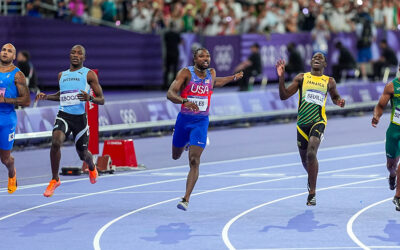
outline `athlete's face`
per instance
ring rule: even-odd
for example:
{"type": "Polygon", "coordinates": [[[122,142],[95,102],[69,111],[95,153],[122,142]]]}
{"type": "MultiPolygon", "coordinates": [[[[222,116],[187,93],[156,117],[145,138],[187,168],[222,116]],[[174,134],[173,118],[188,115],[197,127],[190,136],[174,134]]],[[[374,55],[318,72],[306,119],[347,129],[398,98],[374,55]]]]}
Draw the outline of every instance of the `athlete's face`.
{"type": "Polygon", "coordinates": [[[2,64],[8,64],[12,63],[15,59],[16,57],[15,48],[13,45],[9,44],[6,44],[2,47],[0,55],[0,60],[2,64]]]}
{"type": "Polygon", "coordinates": [[[325,58],[325,56],[321,53],[315,53],[312,58],[311,61],[311,67],[314,69],[322,69],[326,67],[327,65],[325,58]]]}
{"type": "Polygon", "coordinates": [[[70,52],[70,61],[71,65],[75,66],[75,67],[83,65],[83,61],[85,60],[85,52],[83,48],[79,46],[76,46],[72,48],[70,52]]]}
{"type": "Polygon", "coordinates": [[[199,50],[195,56],[194,61],[196,67],[202,70],[209,68],[210,62],[210,55],[208,51],[206,50],[199,50]]]}

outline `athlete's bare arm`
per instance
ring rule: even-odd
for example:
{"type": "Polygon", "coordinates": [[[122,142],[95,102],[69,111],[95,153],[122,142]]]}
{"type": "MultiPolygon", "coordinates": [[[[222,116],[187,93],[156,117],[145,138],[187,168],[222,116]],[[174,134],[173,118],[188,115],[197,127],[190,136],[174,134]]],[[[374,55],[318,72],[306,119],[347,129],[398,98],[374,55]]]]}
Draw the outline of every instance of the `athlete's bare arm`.
{"type": "Polygon", "coordinates": [[[88,73],[87,77],[87,81],[93,90],[95,97],[93,96],[91,97],[89,93],[86,92],[81,90],[81,91],[82,92],[77,95],[80,101],[90,101],[96,104],[100,105],[104,105],[105,102],[101,85],[99,83],[96,73],[91,70],[88,73]]]}
{"type": "Polygon", "coordinates": [[[282,100],[286,100],[297,92],[301,83],[304,74],[298,74],[293,80],[291,84],[287,87],[285,85],[285,61],[283,60],[279,60],[276,65],[277,72],[279,79],[279,91],[280,99],[282,100]]]}
{"type": "Polygon", "coordinates": [[[372,126],[375,127],[376,127],[379,122],[381,116],[382,116],[384,108],[386,107],[389,101],[393,95],[394,93],[394,87],[393,82],[391,82],[386,85],[382,94],[379,100],[377,105],[375,106],[372,121],[372,126]]]}
{"type": "Polygon", "coordinates": [[[29,90],[26,84],[26,79],[23,73],[19,71],[15,74],[14,82],[18,91],[18,97],[16,98],[6,98],[2,95],[0,95],[0,103],[5,103],[26,107],[30,105],[30,97],[29,90]]]}
{"type": "MultiPolygon", "coordinates": [[[[38,100],[42,100],[59,101],[60,99],[60,91],[56,92],[57,93],[47,95],[47,94],[40,92],[42,93],[37,94],[35,99],[36,101],[38,100]]],[[[61,71],[58,75],[58,81],[59,83],[62,73],[61,71]]]]}
{"type": "Polygon", "coordinates": [[[182,98],[179,94],[182,89],[186,86],[187,82],[189,82],[191,78],[191,74],[189,70],[186,68],[182,68],[178,73],[175,80],[172,83],[167,93],[167,99],[168,99],[172,102],[178,104],[184,104],[184,105],[185,107],[194,111],[198,111],[199,110],[198,106],[194,103],[190,102],[186,102],[184,103],[184,98],[182,98]]]}
{"type": "Polygon", "coordinates": [[[241,71],[233,75],[224,77],[216,77],[216,72],[214,69],[210,69],[212,76],[214,80],[213,85],[215,87],[222,87],[228,83],[234,81],[236,81],[242,78],[243,76],[243,72],[241,71]]]}
{"type": "Polygon", "coordinates": [[[329,79],[328,88],[329,93],[331,97],[331,99],[334,104],[343,108],[345,105],[345,100],[341,98],[337,90],[336,86],[336,82],[334,78],[330,77],[329,79]]]}

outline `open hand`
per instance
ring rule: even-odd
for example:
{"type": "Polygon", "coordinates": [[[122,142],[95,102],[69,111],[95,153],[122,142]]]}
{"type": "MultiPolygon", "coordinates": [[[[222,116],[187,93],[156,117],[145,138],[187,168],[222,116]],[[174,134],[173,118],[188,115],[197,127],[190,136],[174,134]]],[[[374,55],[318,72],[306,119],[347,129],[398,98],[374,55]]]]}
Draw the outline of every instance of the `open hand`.
{"type": "Polygon", "coordinates": [[[199,107],[194,103],[189,101],[189,102],[184,103],[184,107],[185,107],[190,110],[193,111],[197,112],[198,110],[199,112],[199,107]]]}
{"type": "Polygon", "coordinates": [[[90,95],[86,92],[82,90],[81,91],[80,89],[81,93],[77,94],[77,96],[80,101],[89,101],[90,99],[90,95]]]}
{"type": "Polygon", "coordinates": [[[282,58],[281,60],[278,60],[277,64],[276,62],[276,66],[278,77],[283,77],[285,72],[285,62],[282,58]]]}
{"type": "Polygon", "coordinates": [[[237,73],[234,75],[234,81],[236,81],[242,78],[243,76],[243,71],[241,71],[237,73]]]}
{"type": "Polygon", "coordinates": [[[47,95],[46,94],[41,92],[42,93],[37,94],[35,98],[35,101],[42,100],[46,100],[47,99],[47,95]]]}

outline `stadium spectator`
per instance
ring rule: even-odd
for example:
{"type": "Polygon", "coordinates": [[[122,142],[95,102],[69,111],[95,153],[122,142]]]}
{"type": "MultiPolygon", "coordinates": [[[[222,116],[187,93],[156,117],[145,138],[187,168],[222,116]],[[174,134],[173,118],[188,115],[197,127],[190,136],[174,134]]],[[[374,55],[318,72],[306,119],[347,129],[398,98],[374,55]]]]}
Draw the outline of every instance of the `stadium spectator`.
{"type": "Polygon", "coordinates": [[[328,50],[328,41],[330,37],[330,33],[328,29],[324,20],[320,18],[317,22],[316,26],[312,31],[311,33],[313,41],[313,54],[317,53],[315,52],[320,52],[324,54],[324,56],[327,56],[328,50]]]}
{"type": "Polygon", "coordinates": [[[249,89],[249,78],[253,76],[258,76],[262,71],[262,67],[261,56],[259,51],[260,47],[259,44],[256,43],[251,46],[251,53],[247,60],[244,61],[237,66],[234,71],[237,72],[243,71],[243,78],[239,80],[239,91],[248,91],[249,89]]]}
{"type": "Polygon", "coordinates": [[[381,54],[378,60],[374,61],[373,64],[373,76],[374,80],[380,79],[382,75],[382,70],[384,67],[397,66],[398,62],[398,60],[396,54],[393,50],[393,49],[389,47],[387,41],[384,39],[380,41],[379,45],[381,50],[381,54]]]}
{"type": "Polygon", "coordinates": [[[77,23],[80,24],[84,23],[85,5],[82,0],[70,0],[68,5],[70,13],[71,13],[71,20],[73,23],[77,23]]]}
{"type": "Polygon", "coordinates": [[[367,80],[367,72],[366,65],[371,62],[372,56],[372,43],[375,39],[376,35],[376,30],[373,24],[372,18],[365,7],[361,6],[358,13],[357,18],[358,21],[356,25],[357,45],[358,52],[357,59],[358,64],[359,62],[362,79],[365,81],[367,80]]]}
{"type": "Polygon", "coordinates": [[[117,10],[116,6],[113,0],[107,0],[103,2],[101,6],[102,12],[102,20],[112,22],[116,21],[117,11],[117,10]]]}
{"type": "Polygon", "coordinates": [[[339,55],[337,63],[332,66],[333,76],[333,77],[338,84],[341,80],[343,70],[357,69],[356,68],[357,66],[356,61],[354,57],[348,49],[339,41],[335,43],[335,48],[339,50],[339,55]]]}
{"type": "Polygon", "coordinates": [[[290,78],[292,74],[296,74],[304,71],[304,63],[302,58],[299,52],[296,48],[296,47],[295,43],[292,42],[287,45],[288,54],[289,54],[288,58],[288,62],[285,67],[285,70],[289,77],[290,78]]]}
{"type": "Polygon", "coordinates": [[[36,72],[31,61],[30,60],[30,53],[27,51],[19,51],[17,54],[17,65],[18,67],[25,76],[26,78],[26,83],[30,91],[35,93],[39,90],[38,85],[38,81],[37,77],[36,72]]]}
{"type": "Polygon", "coordinates": [[[174,25],[173,21],[170,25],[169,29],[164,35],[165,49],[166,53],[164,63],[164,82],[163,89],[168,89],[170,85],[171,81],[169,77],[169,76],[171,72],[173,76],[172,79],[175,79],[178,70],[179,56],[179,45],[182,41],[181,37],[179,33],[174,25]]]}

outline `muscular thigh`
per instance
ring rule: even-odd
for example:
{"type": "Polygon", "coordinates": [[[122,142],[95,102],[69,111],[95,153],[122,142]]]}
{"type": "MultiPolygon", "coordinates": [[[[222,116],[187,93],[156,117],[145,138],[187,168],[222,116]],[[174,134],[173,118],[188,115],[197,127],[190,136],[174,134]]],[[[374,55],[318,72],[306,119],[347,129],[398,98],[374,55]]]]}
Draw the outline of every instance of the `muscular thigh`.
{"type": "Polygon", "coordinates": [[[388,128],[386,132],[386,142],[385,146],[386,152],[386,156],[389,158],[397,158],[400,154],[400,126],[391,123],[388,128]]]}

